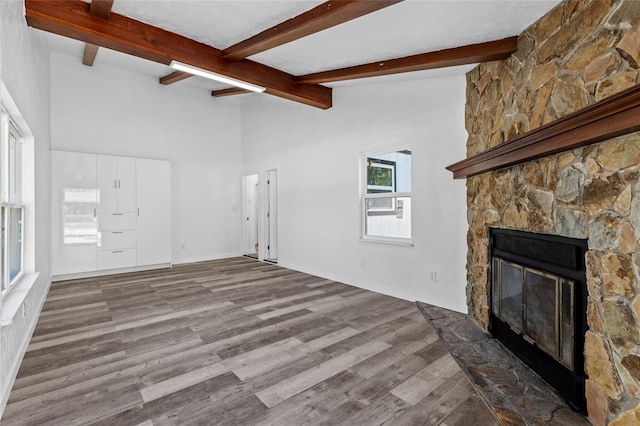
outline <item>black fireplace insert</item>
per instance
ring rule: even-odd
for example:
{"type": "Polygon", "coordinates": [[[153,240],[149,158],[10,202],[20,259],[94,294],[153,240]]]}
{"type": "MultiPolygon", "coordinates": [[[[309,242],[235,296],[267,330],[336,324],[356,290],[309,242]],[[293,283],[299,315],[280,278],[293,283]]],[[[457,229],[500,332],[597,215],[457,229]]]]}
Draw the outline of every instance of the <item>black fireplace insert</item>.
{"type": "Polygon", "coordinates": [[[584,340],[587,329],[586,316],[586,290],[585,255],[587,248],[587,240],[512,230],[491,228],[490,233],[491,266],[490,295],[490,332],[557,390],[575,410],[584,413],[586,409],[584,359],[584,340]]]}

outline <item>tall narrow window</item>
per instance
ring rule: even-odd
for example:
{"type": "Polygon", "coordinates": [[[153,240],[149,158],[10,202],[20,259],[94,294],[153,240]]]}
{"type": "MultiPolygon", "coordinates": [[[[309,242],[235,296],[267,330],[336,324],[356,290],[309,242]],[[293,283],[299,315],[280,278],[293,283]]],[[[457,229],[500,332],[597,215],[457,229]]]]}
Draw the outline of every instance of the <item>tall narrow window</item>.
{"type": "Polygon", "coordinates": [[[0,263],[1,271],[1,287],[2,293],[6,292],[16,281],[23,271],[23,239],[24,207],[22,203],[21,173],[22,167],[22,137],[18,130],[12,123],[8,114],[2,111],[1,120],[1,143],[0,149],[2,158],[0,180],[2,184],[1,211],[1,237],[0,241],[1,259],[0,263]]]}
{"type": "Polygon", "coordinates": [[[362,175],[363,188],[362,193],[363,222],[362,237],[365,240],[411,243],[411,237],[411,150],[408,146],[401,149],[372,153],[363,154],[362,175]]]}

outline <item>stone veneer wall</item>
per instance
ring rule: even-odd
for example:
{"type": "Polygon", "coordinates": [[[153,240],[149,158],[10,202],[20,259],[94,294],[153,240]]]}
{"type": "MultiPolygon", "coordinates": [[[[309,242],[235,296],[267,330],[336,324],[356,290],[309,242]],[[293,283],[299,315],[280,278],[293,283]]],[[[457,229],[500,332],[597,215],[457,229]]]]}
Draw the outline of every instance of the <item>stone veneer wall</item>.
{"type": "MultiPolygon", "coordinates": [[[[594,424],[640,425],[640,132],[571,151],[558,154],[499,171],[485,173],[467,180],[468,222],[468,312],[482,328],[488,327],[488,227],[508,228],[588,239],[587,265],[589,330],[586,336],[587,403],[590,421],[594,424]]],[[[466,125],[469,134],[466,153],[471,156],[637,84],[640,59],[640,0],[564,1],[519,36],[518,49],[509,59],[479,65],[467,75],[466,125]]]]}

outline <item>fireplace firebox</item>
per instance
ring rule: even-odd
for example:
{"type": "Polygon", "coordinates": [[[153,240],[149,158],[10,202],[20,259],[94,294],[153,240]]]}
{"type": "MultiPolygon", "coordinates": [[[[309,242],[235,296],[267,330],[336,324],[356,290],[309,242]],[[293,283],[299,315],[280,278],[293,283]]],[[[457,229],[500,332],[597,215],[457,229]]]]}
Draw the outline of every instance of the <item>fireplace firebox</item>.
{"type": "Polygon", "coordinates": [[[587,329],[586,318],[586,292],[585,255],[588,241],[558,236],[491,228],[490,233],[491,263],[490,332],[557,390],[576,411],[586,412],[584,358],[584,340],[587,329]]]}

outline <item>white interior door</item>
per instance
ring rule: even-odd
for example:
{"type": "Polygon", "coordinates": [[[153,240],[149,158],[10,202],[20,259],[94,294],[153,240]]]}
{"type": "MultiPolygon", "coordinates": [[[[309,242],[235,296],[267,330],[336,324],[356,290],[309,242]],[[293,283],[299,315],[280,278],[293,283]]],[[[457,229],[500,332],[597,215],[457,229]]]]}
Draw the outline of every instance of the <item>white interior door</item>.
{"type": "Polygon", "coordinates": [[[243,205],[243,254],[247,255],[258,256],[258,174],[245,176],[243,179],[243,194],[244,198],[243,205]]]}
{"type": "Polygon", "coordinates": [[[277,185],[277,170],[271,170],[267,172],[267,189],[266,193],[267,197],[266,207],[266,220],[267,224],[266,228],[267,236],[267,252],[266,260],[276,262],[278,257],[277,218],[278,220],[277,185]]]}

